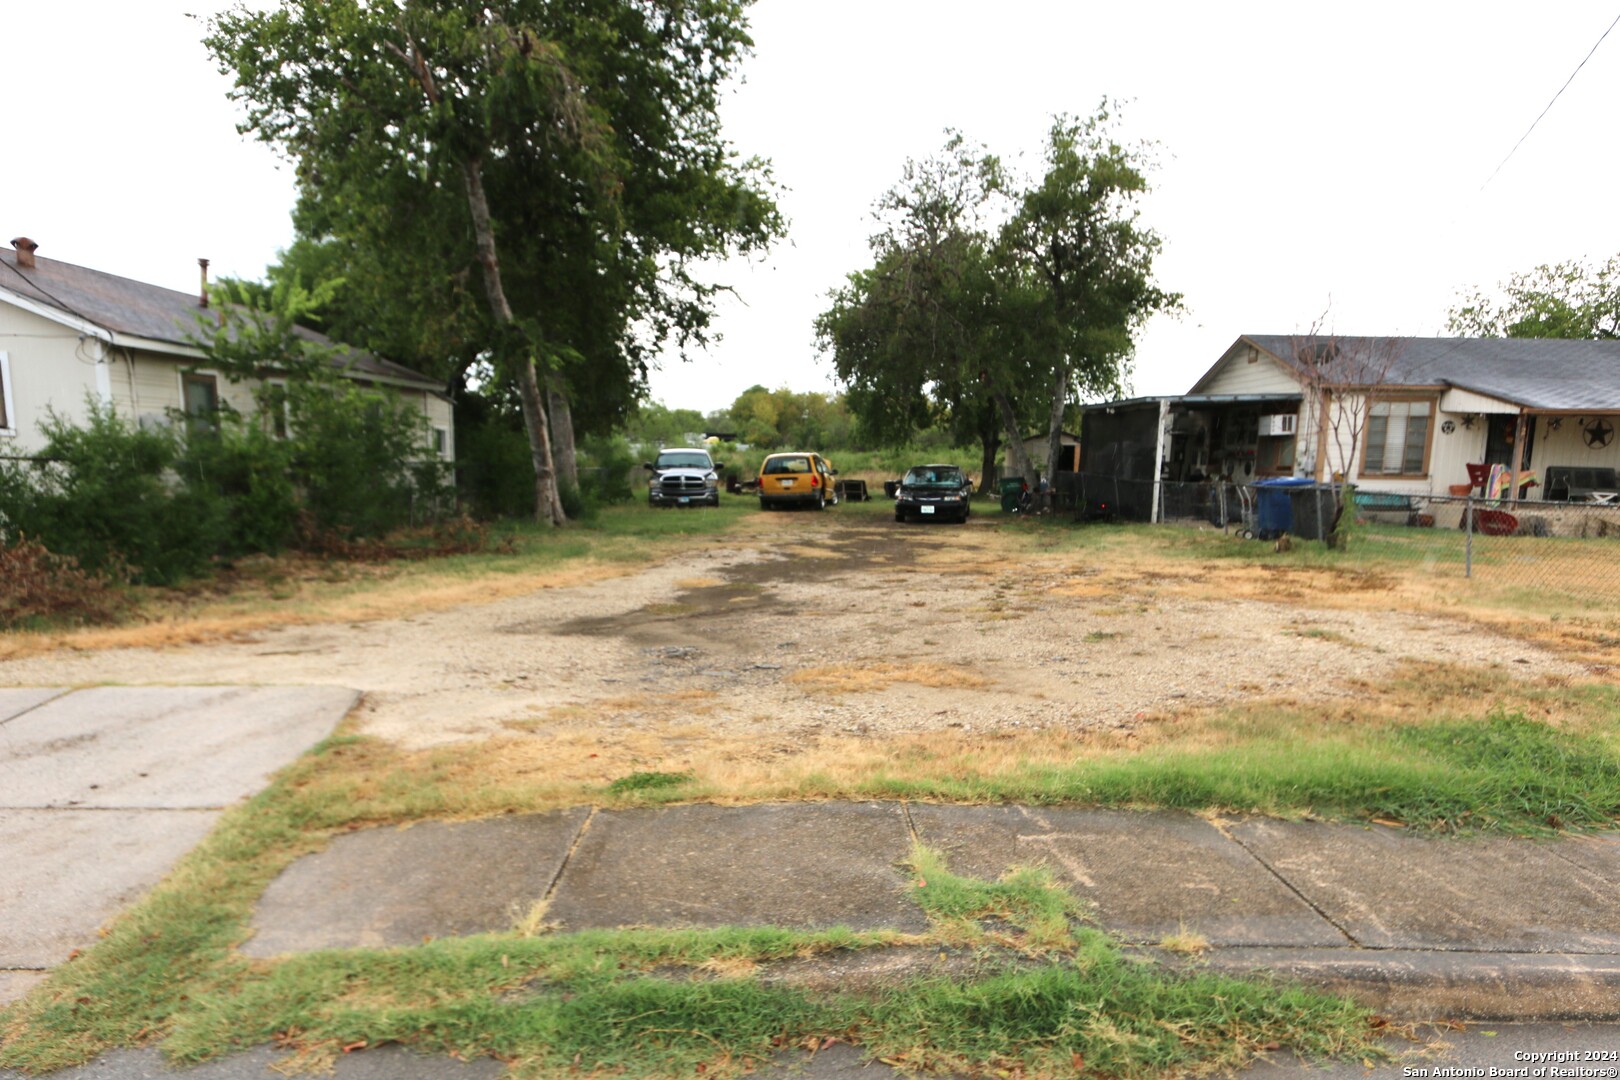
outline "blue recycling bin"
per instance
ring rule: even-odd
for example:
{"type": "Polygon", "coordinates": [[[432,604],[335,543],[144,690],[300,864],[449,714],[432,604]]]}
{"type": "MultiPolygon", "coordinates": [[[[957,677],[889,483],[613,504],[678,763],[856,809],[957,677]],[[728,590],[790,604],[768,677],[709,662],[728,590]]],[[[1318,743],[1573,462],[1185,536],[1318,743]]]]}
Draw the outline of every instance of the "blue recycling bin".
{"type": "Polygon", "coordinates": [[[1292,494],[1294,489],[1313,486],[1314,482],[1311,478],[1279,477],[1258,481],[1254,485],[1256,500],[1256,515],[1255,528],[1257,537],[1261,539],[1273,539],[1293,531],[1292,494]]]}

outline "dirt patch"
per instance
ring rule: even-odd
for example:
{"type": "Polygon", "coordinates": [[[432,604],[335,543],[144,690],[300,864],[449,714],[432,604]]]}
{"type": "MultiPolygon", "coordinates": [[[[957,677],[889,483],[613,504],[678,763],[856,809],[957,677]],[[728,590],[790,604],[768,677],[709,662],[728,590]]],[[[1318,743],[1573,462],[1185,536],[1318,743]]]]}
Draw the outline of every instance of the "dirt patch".
{"type": "MultiPolygon", "coordinates": [[[[500,580],[500,594],[478,595],[476,583],[458,585],[457,604],[406,614],[373,604],[360,609],[367,621],[236,631],[235,639],[160,648],[114,648],[87,654],[58,651],[0,662],[0,685],[203,683],[334,684],[365,690],[360,728],[410,750],[497,737],[614,736],[789,748],[823,738],[885,739],[915,733],[1053,730],[1089,734],[1128,731],[1151,719],[1264,698],[1342,705],[1412,661],[1497,669],[1518,677],[1582,677],[1588,669],[1551,648],[1449,614],[1400,612],[1400,584],[1372,573],[1191,563],[1131,550],[1035,553],[997,520],[947,530],[895,524],[871,515],[835,511],[822,515],[763,515],[724,543],[627,576],[567,583],[500,580]]],[[[1591,627],[1570,627],[1588,658],[1610,654],[1610,642],[1591,627]]]]}

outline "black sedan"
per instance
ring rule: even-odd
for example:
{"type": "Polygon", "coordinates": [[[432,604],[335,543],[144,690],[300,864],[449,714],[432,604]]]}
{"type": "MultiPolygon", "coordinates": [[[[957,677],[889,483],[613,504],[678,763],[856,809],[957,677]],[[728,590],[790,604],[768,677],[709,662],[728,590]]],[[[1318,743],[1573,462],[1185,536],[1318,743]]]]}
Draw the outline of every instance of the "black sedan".
{"type": "Polygon", "coordinates": [[[971,481],[959,466],[948,464],[919,465],[909,469],[896,490],[895,519],[901,522],[913,517],[920,520],[946,519],[965,524],[970,514],[970,498],[973,486],[971,481]]]}

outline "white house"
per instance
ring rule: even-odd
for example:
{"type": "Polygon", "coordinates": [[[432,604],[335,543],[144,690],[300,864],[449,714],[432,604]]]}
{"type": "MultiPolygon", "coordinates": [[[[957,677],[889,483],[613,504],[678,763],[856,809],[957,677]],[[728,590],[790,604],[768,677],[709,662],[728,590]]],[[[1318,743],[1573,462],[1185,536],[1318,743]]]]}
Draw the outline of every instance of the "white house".
{"type": "MultiPolygon", "coordinates": [[[[1144,483],[1226,481],[1245,485],[1269,477],[1345,478],[1365,489],[1399,494],[1443,496],[1479,486],[1478,475],[1500,465],[1498,494],[1532,500],[1597,501],[1620,497],[1616,481],[1620,459],[1620,341],[1450,338],[1324,338],[1309,342],[1283,335],[1245,335],[1238,338],[1185,395],[1087,405],[1082,428],[1082,472],[1144,483]],[[1380,358],[1375,385],[1339,385],[1324,404],[1296,360],[1302,349],[1341,348],[1380,358]],[[1365,411],[1353,452],[1339,433],[1348,425],[1333,422],[1347,410],[1365,411]]],[[[1160,500],[1142,497],[1144,509],[1160,500]]]]}
{"type": "MultiPolygon", "coordinates": [[[[0,249],[0,457],[30,456],[45,442],[41,426],[49,410],[70,420],[84,417],[87,397],[142,423],[168,423],[172,414],[210,414],[223,403],[245,413],[253,410],[252,385],[231,382],[209,367],[204,353],[193,343],[199,313],[206,314],[206,291],[188,294],[37,256],[34,241],[19,237],[11,250],[0,249]]],[[[357,350],[338,346],[335,363],[346,377],[399,396],[422,410],[432,442],[424,451],[452,461],[454,444],[452,405],[438,382],[402,366],[357,350]]],[[[303,331],[313,342],[334,345],[318,333],[303,331]]]]}

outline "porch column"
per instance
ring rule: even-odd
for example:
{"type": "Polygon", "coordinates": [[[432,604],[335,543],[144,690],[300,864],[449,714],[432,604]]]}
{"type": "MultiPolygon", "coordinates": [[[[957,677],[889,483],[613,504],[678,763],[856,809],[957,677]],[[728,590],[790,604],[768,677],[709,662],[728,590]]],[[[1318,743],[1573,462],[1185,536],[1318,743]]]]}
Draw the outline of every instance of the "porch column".
{"type": "Polygon", "coordinates": [[[1511,461],[1512,466],[1510,483],[1509,502],[1516,504],[1519,498],[1521,472],[1524,466],[1523,453],[1527,436],[1527,413],[1521,409],[1516,419],[1515,433],[1511,461]]]}
{"type": "Polygon", "coordinates": [[[1153,474],[1152,504],[1149,523],[1157,524],[1160,519],[1160,509],[1163,479],[1163,466],[1166,450],[1167,423],[1169,407],[1169,399],[1161,398],[1159,406],[1159,414],[1153,474]]]}

